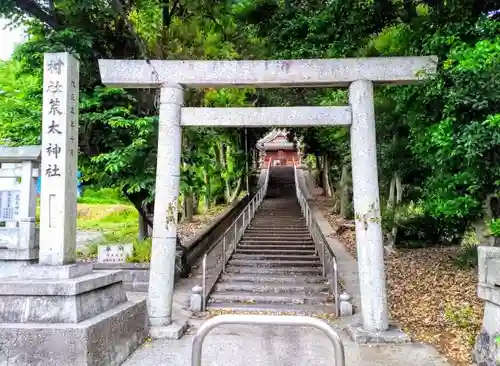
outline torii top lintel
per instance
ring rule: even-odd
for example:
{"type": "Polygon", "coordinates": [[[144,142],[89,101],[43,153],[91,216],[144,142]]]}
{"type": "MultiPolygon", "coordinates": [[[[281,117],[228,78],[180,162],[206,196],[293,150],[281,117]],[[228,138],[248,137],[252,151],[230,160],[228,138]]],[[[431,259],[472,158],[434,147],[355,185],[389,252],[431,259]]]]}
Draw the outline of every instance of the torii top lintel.
{"type": "Polygon", "coordinates": [[[164,85],[179,84],[188,87],[208,88],[237,87],[277,88],[284,87],[345,87],[355,80],[370,80],[377,84],[411,84],[425,79],[426,75],[435,73],[437,64],[437,56],[426,56],[422,57],[386,57],[331,59],[277,60],[228,61],[197,60],[193,61],[171,60],[151,60],[152,68],[145,60],[99,60],[100,72],[103,84],[108,86],[130,88],[155,88],[164,85]]]}

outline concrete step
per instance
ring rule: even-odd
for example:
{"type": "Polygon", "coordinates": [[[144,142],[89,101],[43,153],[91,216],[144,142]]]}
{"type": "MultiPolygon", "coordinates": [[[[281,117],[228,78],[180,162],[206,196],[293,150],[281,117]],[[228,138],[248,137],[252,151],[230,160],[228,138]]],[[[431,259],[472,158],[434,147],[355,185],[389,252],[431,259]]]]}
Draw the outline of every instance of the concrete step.
{"type": "Polygon", "coordinates": [[[261,208],[259,211],[259,216],[265,213],[265,214],[272,215],[278,215],[286,217],[293,217],[293,218],[302,216],[301,215],[301,211],[300,207],[296,207],[292,208],[286,206],[291,206],[289,204],[285,205],[283,209],[261,206],[261,208]]]}
{"type": "Polygon", "coordinates": [[[333,304],[325,305],[309,305],[287,304],[262,304],[258,303],[254,304],[215,302],[210,302],[207,306],[209,310],[217,312],[218,311],[225,312],[225,311],[233,313],[252,313],[264,315],[270,314],[279,315],[285,314],[292,315],[302,315],[306,316],[311,315],[321,315],[326,314],[334,316],[335,312],[335,308],[333,304]]]}
{"type": "Polygon", "coordinates": [[[237,253],[232,256],[232,260],[247,260],[252,261],[261,260],[278,261],[282,261],[284,260],[289,261],[293,261],[295,260],[300,261],[317,262],[320,258],[314,254],[301,254],[297,255],[289,254],[247,254],[237,253]]]}
{"type": "Polygon", "coordinates": [[[264,294],[249,292],[212,292],[209,302],[243,303],[248,304],[253,304],[257,303],[262,304],[270,304],[274,303],[287,304],[323,305],[329,302],[329,295],[318,294],[310,296],[298,293],[288,294],[280,294],[262,293],[264,294]]]}
{"type": "Polygon", "coordinates": [[[237,251],[242,250],[258,251],[260,253],[266,250],[273,251],[283,251],[281,252],[290,251],[306,251],[306,250],[310,251],[314,251],[315,247],[313,243],[306,245],[294,245],[290,246],[285,243],[273,245],[263,244],[265,245],[255,244],[242,244],[240,243],[237,247],[237,251]]]}
{"type": "Polygon", "coordinates": [[[321,263],[318,257],[315,261],[309,260],[281,260],[277,261],[273,260],[254,260],[236,259],[232,259],[228,262],[231,266],[250,267],[258,267],[260,268],[277,267],[281,268],[286,267],[319,267],[321,263]]]}
{"type": "MultiPolygon", "coordinates": [[[[281,234],[288,234],[309,235],[309,231],[307,227],[304,227],[298,226],[296,227],[288,227],[280,229],[281,228],[276,228],[272,231],[268,231],[264,230],[266,232],[270,234],[276,235],[281,234]]],[[[246,233],[262,233],[263,229],[262,228],[249,226],[246,231],[246,233]]]]}
{"type": "Polygon", "coordinates": [[[309,232],[305,229],[301,230],[302,231],[284,230],[280,230],[278,231],[270,229],[271,230],[254,229],[250,229],[252,230],[247,229],[245,232],[245,235],[254,236],[260,236],[283,237],[306,237],[304,236],[310,237],[310,236],[309,232]]]}
{"type": "Polygon", "coordinates": [[[308,232],[304,230],[303,232],[283,231],[276,232],[275,230],[270,229],[268,230],[251,230],[253,231],[247,230],[245,232],[245,236],[256,237],[262,236],[276,238],[286,237],[299,238],[311,238],[311,237],[308,232]]]}
{"type": "Polygon", "coordinates": [[[312,240],[309,235],[276,235],[260,233],[262,235],[244,233],[243,240],[248,241],[267,241],[272,240],[270,241],[277,240],[281,241],[300,242],[305,241],[312,240]]]}
{"type": "Polygon", "coordinates": [[[268,222],[273,223],[277,222],[296,223],[305,223],[305,219],[301,218],[288,218],[278,217],[280,216],[273,217],[266,215],[265,217],[259,216],[255,216],[252,222],[258,223],[259,222],[266,223],[268,222]]]}
{"type": "Polygon", "coordinates": [[[288,283],[262,283],[256,284],[251,282],[231,281],[223,281],[216,284],[215,289],[216,292],[246,292],[260,294],[282,294],[299,293],[307,295],[322,294],[328,294],[329,288],[327,284],[307,283],[300,284],[288,283]]]}
{"type": "Polygon", "coordinates": [[[268,216],[277,218],[280,217],[292,219],[296,219],[303,218],[302,214],[300,210],[293,210],[287,209],[283,211],[281,211],[271,208],[266,208],[261,206],[261,207],[258,212],[257,211],[256,217],[264,217],[268,216]]]}
{"type": "Polygon", "coordinates": [[[246,229],[265,230],[269,231],[276,230],[281,230],[279,231],[288,230],[307,230],[307,226],[304,224],[297,225],[293,224],[285,224],[287,223],[280,224],[276,224],[262,223],[256,224],[252,222],[246,229]]]}
{"type": "Polygon", "coordinates": [[[320,266],[316,267],[311,266],[307,267],[262,267],[240,266],[233,266],[230,262],[226,268],[226,273],[231,274],[248,274],[264,276],[267,275],[285,275],[289,276],[302,275],[321,275],[322,273],[320,266]]]}
{"type": "Polygon", "coordinates": [[[294,284],[315,283],[326,284],[328,280],[324,277],[319,275],[313,275],[309,276],[305,275],[281,275],[277,274],[275,275],[271,274],[264,276],[257,274],[247,274],[223,273],[221,276],[221,281],[238,281],[252,283],[256,284],[265,283],[289,283],[294,284]]]}
{"type": "Polygon", "coordinates": [[[263,219],[261,220],[253,220],[250,224],[252,228],[255,227],[261,228],[272,227],[282,227],[287,228],[292,227],[304,229],[305,227],[307,230],[307,226],[305,220],[304,221],[300,221],[278,220],[271,220],[263,219]]]}
{"type": "Polygon", "coordinates": [[[313,245],[314,243],[312,239],[306,240],[295,241],[289,240],[284,239],[284,240],[277,239],[271,240],[247,240],[244,236],[240,242],[240,244],[247,245],[266,245],[270,246],[277,245],[283,245],[285,244],[290,246],[290,247],[306,245],[313,245]]]}
{"type": "Polygon", "coordinates": [[[299,213],[287,214],[268,211],[262,209],[261,208],[255,216],[255,219],[264,218],[276,219],[276,220],[280,219],[289,220],[305,220],[305,218],[299,213]]]}
{"type": "Polygon", "coordinates": [[[315,252],[313,247],[306,249],[290,249],[285,246],[285,249],[278,249],[272,248],[274,249],[264,248],[265,249],[259,248],[245,248],[237,247],[235,254],[252,254],[273,255],[277,255],[281,254],[288,255],[313,255],[315,252]]]}

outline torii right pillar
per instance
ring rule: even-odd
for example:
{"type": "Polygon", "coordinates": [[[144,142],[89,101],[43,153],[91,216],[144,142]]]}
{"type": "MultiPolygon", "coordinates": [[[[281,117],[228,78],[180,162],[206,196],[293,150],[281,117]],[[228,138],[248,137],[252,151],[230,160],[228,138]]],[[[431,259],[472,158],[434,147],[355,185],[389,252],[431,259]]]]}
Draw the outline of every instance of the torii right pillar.
{"type": "Polygon", "coordinates": [[[350,136],[352,167],[353,199],[355,215],[356,240],[360,286],[362,323],[352,323],[348,328],[351,337],[358,343],[398,343],[410,341],[409,337],[397,328],[388,326],[388,313],[386,283],[384,264],[383,233],[382,233],[376,145],[376,137],[373,82],[368,80],[356,80],[349,85],[349,100],[352,116],[352,122],[350,136]]]}

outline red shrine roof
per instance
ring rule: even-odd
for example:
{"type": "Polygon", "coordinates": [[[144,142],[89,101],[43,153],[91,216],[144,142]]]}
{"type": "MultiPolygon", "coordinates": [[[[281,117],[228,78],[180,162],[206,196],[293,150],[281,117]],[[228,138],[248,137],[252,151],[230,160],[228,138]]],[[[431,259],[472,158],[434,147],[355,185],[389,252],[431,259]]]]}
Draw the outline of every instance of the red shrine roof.
{"type": "Polygon", "coordinates": [[[295,142],[290,142],[287,137],[289,133],[285,130],[281,130],[275,129],[270,132],[257,142],[256,147],[260,150],[296,150],[295,142]]]}

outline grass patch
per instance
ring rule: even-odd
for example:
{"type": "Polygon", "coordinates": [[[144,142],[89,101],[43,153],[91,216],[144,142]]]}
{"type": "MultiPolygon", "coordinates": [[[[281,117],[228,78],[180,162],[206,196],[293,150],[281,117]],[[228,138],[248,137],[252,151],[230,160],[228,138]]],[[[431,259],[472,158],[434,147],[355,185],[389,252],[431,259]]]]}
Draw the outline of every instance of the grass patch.
{"type": "Polygon", "coordinates": [[[138,230],[138,212],[133,206],[127,205],[79,204],[77,224],[80,230],[85,230],[100,231],[103,235],[101,239],[89,243],[85,248],[78,251],[77,256],[81,259],[96,259],[99,245],[107,244],[128,243],[132,243],[134,247],[133,255],[129,258],[127,258],[127,262],[141,263],[149,261],[151,256],[151,240],[149,239],[141,242],[137,240],[138,230]]]}
{"type": "Polygon", "coordinates": [[[78,211],[77,225],[79,230],[89,230],[102,231],[108,242],[117,242],[130,241],[136,238],[138,231],[138,212],[133,206],[127,205],[98,205],[78,204],[78,211]]]}
{"type": "Polygon", "coordinates": [[[96,189],[92,187],[88,187],[83,190],[82,196],[78,199],[78,203],[91,204],[128,204],[129,202],[127,198],[122,195],[121,191],[117,189],[109,188],[96,189]]]}
{"type": "MultiPolygon", "coordinates": [[[[76,252],[79,259],[86,260],[92,260],[96,259],[99,245],[108,244],[129,243],[133,244],[133,253],[126,262],[137,263],[149,262],[151,258],[151,238],[144,241],[138,241],[138,212],[132,205],[121,203],[101,203],[105,200],[99,195],[105,190],[100,190],[98,194],[91,195],[91,191],[86,193],[92,198],[80,200],[78,204],[77,226],[78,230],[93,231],[98,231],[102,233],[102,237],[98,240],[88,243],[85,248],[80,249],[76,252]]],[[[178,234],[182,241],[188,240],[200,230],[201,230],[227,207],[227,205],[219,205],[207,210],[203,207],[198,207],[203,213],[194,216],[193,221],[189,222],[181,222],[178,226],[178,234]]],[[[110,194],[110,201],[114,197],[110,194]]]]}
{"type": "Polygon", "coordinates": [[[143,241],[136,240],[133,244],[133,254],[127,258],[127,262],[132,263],[146,263],[150,262],[151,258],[151,253],[152,243],[151,239],[147,239],[143,241]]]}

